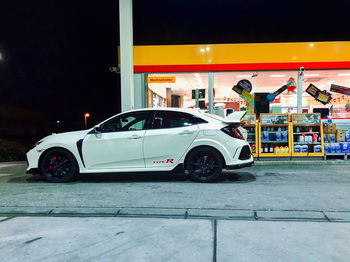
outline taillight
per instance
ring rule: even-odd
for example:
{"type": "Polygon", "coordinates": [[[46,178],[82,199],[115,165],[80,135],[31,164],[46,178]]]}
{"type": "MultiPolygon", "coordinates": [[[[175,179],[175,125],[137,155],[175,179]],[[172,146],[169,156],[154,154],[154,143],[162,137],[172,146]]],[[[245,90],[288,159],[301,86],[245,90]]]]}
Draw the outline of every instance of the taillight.
{"type": "Polygon", "coordinates": [[[240,124],[232,124],[230,125],[225,127],[220,130],[222,131],[228,135],[235,138],[244,140],[244,138],[242,134],[241,133],[238,128],[240,127],[240,124]]]}

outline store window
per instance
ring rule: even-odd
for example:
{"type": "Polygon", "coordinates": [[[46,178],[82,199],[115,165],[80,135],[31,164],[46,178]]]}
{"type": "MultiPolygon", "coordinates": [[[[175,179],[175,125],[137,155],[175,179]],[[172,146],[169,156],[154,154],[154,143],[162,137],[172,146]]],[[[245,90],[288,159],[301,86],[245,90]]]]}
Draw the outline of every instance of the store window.
{"type": "MultiPolygon", "coordinates": [[[[202,73],[192,72],[194,73],[180,73],[148,74],[149,79],[156,80],[152,82],[148,81],[148,107],[158,107],[163,106],[170,107],[191,108],[198,107],[203,109],[208,107],[209,102],[208,91],[208,72],[202,73]]],[[[233,111],[247,110],[254,114],[254,106],[252,103],[248,108],[248,103],[231,89],[239,80],[246,79],[252,83],[252,94],[260,94],[262,95],[274,92],[284,85],[292,77],[297,81],[297,70],[283,71],[246,71],[224,72],[214,72],[214,104],[223,104],[225,109],[233,111]]],[[[290,88],[278,96],[268,106],[268,111],[275,113],[288,113],[296,112],[297,108],[297,98],[296,89],[290,88]]]]}
{"type": "MultiPolygon", "coordinates": [[[[293,78],[297,84],[298,78],[298,70],[280,70],[276,71],[245,71],[223,72],[214,72],[214,105],[221,105],[225,108],[226,112],[231,111],[246,110],[250,113],[256,113],[257,109],[257,105],[253,103],[248,104],[246,100],[231,89],[242,79],[246,79],[251,82],[252,86],[251,94],[255,96],[256,100],[265,100],[267,94],[276,92],[279,88],[286,84],[290,78],[293,78]]],[[[199,107],[203,109],[208,107],[209,102],[208,91],[208,72],[193,72],[191,73],[174,73],[152,74],[147,75],[157,80],[148,83],[148,107],[171,107],[190,108],[199,107]]],[[[350,88],[350,70],[305,70],[303,79],[302,112],[320,112],[324,115],[330,113],[333,117],[346,118],[350,118],[350,96],[342,91],[334,92],[330,89],[332,84],[343,87],[350,88]],[[322,91],[325,90],[331,94],[332,98],[330,102],[326,104],[321,103],[305,91],[310,84],[312,84],[322,91]]],[[[267,108],[263,109],[264,113],[296,113],[298,100],[297,95],[297,90],[296,85],[289,88],[276,96],[274,100],[268,103],[267,108]]]]}
{"type": "MultiPolygon", "coordinates": [[[[238,94],[232,90],[232,87],[237,84],[240,80],[245,79],[249,80],[251,82],[252,86],[251,94],[255,95],[255,100],[259,100],[264,101],[269,93],[273,93],[286,84],[291,77],[297,82],[297,70],[285,70],[283,71],[252,71],[230,72],[218,72],[214,73],[214,84],[215,92],[214,103],[223,103],[226,109],[231,109],[235,111],[246,110],[250,113],[256,113],[256,106],[254,102],[249,104],[238,94]]],[[[296,112],[297,108],[297,96],[296,87],[291,87],[286,90],[277,96],[270,103],[266,101],[266,109],[263,113],[281,113],[296,112]]]]}
{"type": "Polygon", "coordinates": [[[155,74],[148,74],[148,84],[147,101],[148,107],[156,108],[157,107],[167,107],[190,108],[198,107],[205,108],[208,106],[208,73],[177,73],[155,74]],[[198,97],[196,101],[196,91],[198,97]]]}
{"type": "Polygon", "coordinates": [[[304,111],[311,112],[320,112],[323,118],[330,114],[335,118],[350,118],[350,97],[348,93],[346,88],[350,88],[350,70],[305,70],[303,78],[303,107],[304,111]],[[310,85],[311,84],[321,91],[325,91],[331,94],[331,99],[328,103],[324,104],[318,101],[311,95],[305,92],[310,85]]]}

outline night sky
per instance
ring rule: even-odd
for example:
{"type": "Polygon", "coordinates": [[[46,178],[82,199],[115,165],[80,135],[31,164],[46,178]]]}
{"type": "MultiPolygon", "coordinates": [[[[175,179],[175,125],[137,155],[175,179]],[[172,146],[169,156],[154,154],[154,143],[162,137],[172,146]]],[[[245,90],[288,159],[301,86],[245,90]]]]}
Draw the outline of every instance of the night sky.
{"type": "MultiPolygon", "coordinates": [[[[88,1],[47,0],[19,1],[9,0],[0,4],[0,51],[5,59],[0,64],[0,103],[8,105],[47,112],[50,122],[57,119],[74,121],[81,120],[83,113],[87,111],[91,113],[93,121],[97,122],[120,111],[120,75],[109,72],[108,67],[117,65],[117,47],[119,43],[119,33],[118,0],[88,1]]],[[[255,42],[321,41],[350,40],[349,17],[350,1],[327,1],[326,5],[319,1],[254,1],[250,0],[220,1],[170,0],[156,1],[134,0],[134,45],[169,44],[189,44],[255,42]]]]}

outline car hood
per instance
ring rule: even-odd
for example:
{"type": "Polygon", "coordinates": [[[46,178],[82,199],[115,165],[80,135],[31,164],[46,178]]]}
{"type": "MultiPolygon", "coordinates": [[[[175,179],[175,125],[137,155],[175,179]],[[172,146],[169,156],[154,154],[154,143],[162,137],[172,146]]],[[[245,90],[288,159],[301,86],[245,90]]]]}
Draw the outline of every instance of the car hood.
{"type": "Polygon", "coordinates": [[[53,134],[43,138],[38,142],[43,142],[60,140],[64,139],[65,140],[76,140],[83,139],[86,135],[88,133],[92,130],[90,129],[87,130],[75,131],[61,133],[53,134]]]}

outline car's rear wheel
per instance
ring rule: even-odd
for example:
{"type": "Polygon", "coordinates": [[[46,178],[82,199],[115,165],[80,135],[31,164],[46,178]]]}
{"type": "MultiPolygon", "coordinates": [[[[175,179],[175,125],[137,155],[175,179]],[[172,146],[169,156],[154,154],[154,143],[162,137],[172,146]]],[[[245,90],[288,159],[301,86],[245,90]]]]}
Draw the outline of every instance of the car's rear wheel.
{"type": "Polygon", "coordinates": [[[70,181],[77,176],[78,172],[78,165],[74,156],[68,151],[64,149],[58,148],[54,148],[47,151],[41,160],[40,165],[40,171],[45,177],[47,181],[59,183],[66,182],[70,181]]]}
{"type": "Polygon", "coordinates": [[[191,177],[194,181],[201,182],[211,182],[216,181],[221,174],[222,173],[223,161],[221,156],[216,150],[209,147],[201,147],[197,148],[190,152],[189,156],[187,157],[186,164],[187,169],[191,177]]]}

